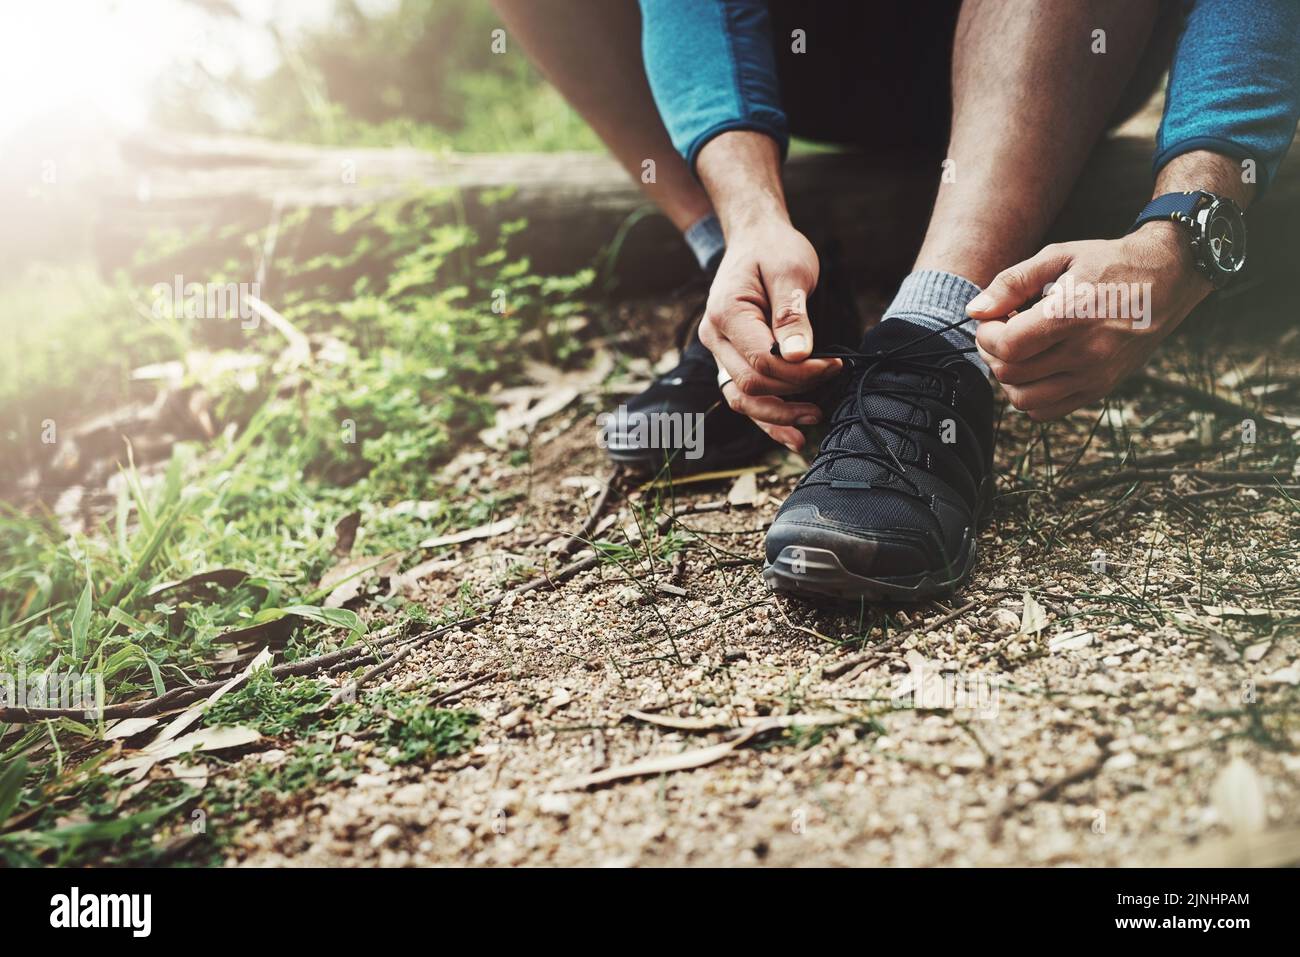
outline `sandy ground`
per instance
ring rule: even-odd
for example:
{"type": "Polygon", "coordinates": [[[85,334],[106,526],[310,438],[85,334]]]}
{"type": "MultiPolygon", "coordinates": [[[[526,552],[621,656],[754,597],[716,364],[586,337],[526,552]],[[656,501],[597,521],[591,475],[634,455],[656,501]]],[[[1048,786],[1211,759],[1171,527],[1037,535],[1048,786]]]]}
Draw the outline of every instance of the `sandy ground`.
{"type": "MultiPolygon", "coordinates": [[[[349,783],[286,798],[277,814],[242,831],[229,862],[248,865],[674,865],[1126,865],[1205,860],[1212,863],[1259,862],[1291,839],[1300,825],[1300,729],[1295,720],[1300,642],[1300,511],[1285,495],[1190,477],[1110,485],[1081,495],[1043,491],[1050,471],[1037,427],[1007,408],[998,444],[999,498],[972,587],[943,605],[841,611],[773,597],[759,576],[762,531],[800,472],[798,461],[777,452],[764,464],[752,503],[725,507],[733,479],[675,488],[676,533],[688,544],[676,562],[637,546],[633,504],[651,508],[657,493],[628,484],[610,500],[601,539],[633,542],[639,557],[597,565],[557,587],[508,601],[487,624],[433,641],[384,680],[403,686],[433,679],[444,689],[483,679],[458,699],[484,718],[473,751],[424,767],[389,768],[371,755],[367,772],[349,783]],[[710,748],[727,753],[705,766],[573,788],[581,775],[710,748]],[[794,714],[825,725],[768,730],[728,750],[746,722],[794,714]]],[[[467,579],[491,596],[509,566],[560,567],[546,544],[581,525],[593,501],[579,485],[610,474],[594,439],[599,398],[537,428],[528,465],[512,467],[504,454],[472,455],[459,466],[477,487],[519,490],[518,527],[506,535],[460,547],[461,566],[423,584],[422,601],[438,610],[467,579]]],[[[1268,456],[1148,388],[1121,405],[1086,444],[1099,410],[1084,410],[1050,432],[1051,475],[1058,489],[1120,469],[1110,426],[1129,425],[1138,453],[1185,468],[1261,469],[1268,456]],[[1221,451],[1187,457],[1188,446],[1209,443],[1221,451]]]]}

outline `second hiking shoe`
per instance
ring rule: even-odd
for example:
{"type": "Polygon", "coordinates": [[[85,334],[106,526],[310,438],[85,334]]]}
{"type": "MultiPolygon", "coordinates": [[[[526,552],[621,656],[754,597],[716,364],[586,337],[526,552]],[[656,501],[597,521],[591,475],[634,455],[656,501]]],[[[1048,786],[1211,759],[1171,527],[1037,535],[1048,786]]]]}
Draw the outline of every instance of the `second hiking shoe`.
{"type": "MultiPolygon", "coordinates": [[[[780,447],[746,416],[730,409],[718,383],[718,367],[712,353],[701,343],[696,329],[691,330],[682,350],[680,363],[657,379],[644,391],[602,417],[601,440],[611,461],[641,473],[682,475],[723,470],[748,465],[770,450],[780,447]]],[[[819,342],[840,342],[856,340],[861,330],[851,285],[834,242],[819,243],[821,277],[807,304],[819,342]]]]}

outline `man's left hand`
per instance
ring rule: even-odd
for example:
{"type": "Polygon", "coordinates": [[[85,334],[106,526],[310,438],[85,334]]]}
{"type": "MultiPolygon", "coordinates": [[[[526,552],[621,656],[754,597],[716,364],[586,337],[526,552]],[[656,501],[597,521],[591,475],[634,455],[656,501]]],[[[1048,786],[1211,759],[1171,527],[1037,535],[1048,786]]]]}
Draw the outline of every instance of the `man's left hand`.
{"type": "Polygon", "coordinates": [[[1120,239],[1072,242],[1047,246],[1034,257],[1005,269],[966,309],[980,324],[976,338],[979,353],[1003,387],[1012,405],[1037,421],[1054,419],[1103,398],[1125,377],[1142,366],[1158,343],[1170,333],[1213,288],[1195,269],[1187,238],[1175,223],[1153,222],[1120,239]],[[1014,313],[1022,304],[1043,297],[1023,312],[1014,313]]]}

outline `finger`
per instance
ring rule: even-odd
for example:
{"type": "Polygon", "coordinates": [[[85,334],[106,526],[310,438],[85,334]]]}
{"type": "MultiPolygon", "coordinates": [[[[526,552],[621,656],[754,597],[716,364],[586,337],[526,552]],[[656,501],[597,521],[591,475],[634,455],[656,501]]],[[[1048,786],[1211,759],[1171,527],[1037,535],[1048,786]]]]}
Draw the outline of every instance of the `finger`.
{"type": "Polygon", "coordinates": [[[1063,320],[1051,317],[1040,303],[1008,319],[981,322],[976,333],[976,345],[986,353],[1006,363],[1020,363],[1039,355],[1064,340],[1068,331],[1068,324],[1063,320]]]}
{"type": "Polygon", "coordinates": [[[1028,413],[1029,418],[1033,421],[1040,422],[1049,421],[1061,418],[1095,401],[1094,397],[1085,391],[1078,391],[1057,402],[1028,413]]]}
{"type": "Polygon", "coordinates": [[[1000,272],[983,292],[976,296],[967,306],[967,314],[978,319],[1001,317],[1025,303],[1040,297],[1046,285],[1056,280],[1069,266],[1072,260],[1072,253],[1069,244],[1047,246],[1034,256],[1000,272]]]}
{"type": "MultiPolygon", "coordinates": [[[[801,392],[838,373],[841,362],[836,360],[806,360],[800,363],[791,363],[770,355],[753,358],[762,360],[758,368],[751,357],[727,338],[720,338],[710,346],[720,366],[726,370],[741,392],[747,395],[782,395],[801,392]],[[785,378],[778,377],[777,373],[783,374],[785,378]]],[[[772,341],[769,334],[767,341],[769,349],[772,341]]]]}
{"type": "Polygon", "coordinates": [[[772,355],[773,334],[764,322],[755,323],[746,319],[736,318],[723,323],[720,330],[727,341],[752,369],[761,375],[787,384],[784,393],[805,391],[836,375],[843,366],[840,359],[806,359],[796,362],[772,355]]]}
{"type": "Polygon", "coordinates": [[[997,380],[1003,385],[1025,385],[1055,374],[1072,370],[1078,362],[1077,356],[1068,343],[1057,343],[1030,359],[1018,362],[1007,362],[985,351],[976,341],[979,354],[997,380]]]}
{"type": "Polygon", "coordinates": [[[730,383],[723,388],[723,394],[732,410],[748,416],[755,421],[772,425],[797,426],[810,426],[819,423],[822,417],[821,410],[816,405],[800,402],[790,402],[773,396],[752,396],[746,395],[735,388],[734,383],[730,383]]]}
{"type": "MultiPolygon", "coordinates": [[[[775,423],[751,416],[757,426],[777,442],[795,452],[800,452],[806,439],[800,430],[792,425],[775,423]]],[[[755,397],[745,395],[739,392],[734,383],[727,383],[722,390],[724,398],[733,410],[749,414],[745,410],[751,402],[756,401],[755,397]]],[[[776,402],[783,404],[782,400],[766,398],[760,401],[776,402]]],[[[764,410],[766,415],[773,415],[772,410],[764,410]]]]}
{"type": "Polygon", "coordinates": [[[814,340],[812,327],[807,308],[808,299],[816,282],[816,277],[806,272],[788,272],[775,275],[767,284],[771,309],[771,326],[774,337],[779,344],[781,358],[795,362],[806,359],[812,353],[814,340]]]}
{"type": "Polygon", "coordinates": [[[1024,412],[1032,412],[1052,408],[1059,404],[1066,398],[1078,391],[1079,381],[1075,375],[1068,373],[1060,373],[1023,386],[1013,385],[1004,385],[1003,390],[1014,408],[1024,412]]]}
{"type": "Polygon", "coordinates": [[[776,442],[796,453],[801,451],[806,442],[805,436],[796,428],[785,426],[775,426],[760,422],[756,422],[757,426],[776,442]]]}
{"type": "Polygon", "coordinates": [[[705,337],[702,326],[701,339],[712,352],[719,369],[726,374],[722,378],[735,383],[740,392],[751,395],[765,395],[788,394],[795,390],[790,388],[789,384],[758,373],[728,341],[720,336],[705,337]]]}

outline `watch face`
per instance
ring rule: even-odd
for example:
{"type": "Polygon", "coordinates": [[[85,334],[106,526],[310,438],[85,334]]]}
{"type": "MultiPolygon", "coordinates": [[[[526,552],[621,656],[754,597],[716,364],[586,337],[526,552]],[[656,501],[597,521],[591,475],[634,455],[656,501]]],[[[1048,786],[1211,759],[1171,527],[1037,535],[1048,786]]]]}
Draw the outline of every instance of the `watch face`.
{"type": "Polygon", "coordinates": [[[1238,208],[1228,200],[1218,200],[1209,208],[1204,227],[1204,247],[1212,266],[1226,278],[1239,272],[1245,264],[1246,238],[1243,218],[1238,208]]]}

